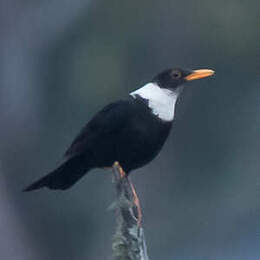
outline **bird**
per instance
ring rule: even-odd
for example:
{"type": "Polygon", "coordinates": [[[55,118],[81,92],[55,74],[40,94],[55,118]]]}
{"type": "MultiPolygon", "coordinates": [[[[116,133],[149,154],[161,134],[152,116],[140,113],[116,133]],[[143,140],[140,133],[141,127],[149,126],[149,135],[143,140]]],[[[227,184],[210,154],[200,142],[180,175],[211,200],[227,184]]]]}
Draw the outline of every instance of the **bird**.
{"type": "Polygon", "coordinates": [[[119,162],[127,176],[134,170],[147,164],[153,160],[161,150],[169,134],[173,124],[176,102],[188,82],[195,80],[212,76],[215,72],[210,69],[202,69],[194,70],[178,68],[171,68],[162,71],[158,74],[148,83],[129,94],[127,98],[111,103],[106,106],[100,111],[87,123],[76,137],[65,153],[64,159],[60,165],[45,176],[34,182],[22,191],[28,191],[37,190],[46,187],[52,190],[66,190],[70,188],[92,169],[97,168],[111,168],[114,162],[119,162]]]}

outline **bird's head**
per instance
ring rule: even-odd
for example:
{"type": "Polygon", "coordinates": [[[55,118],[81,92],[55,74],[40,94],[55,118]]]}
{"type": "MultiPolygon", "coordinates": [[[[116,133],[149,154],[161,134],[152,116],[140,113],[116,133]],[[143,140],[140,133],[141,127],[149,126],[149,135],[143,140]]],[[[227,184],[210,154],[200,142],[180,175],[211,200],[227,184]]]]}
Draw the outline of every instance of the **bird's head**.
{"type": "Polygon", "coordinates": [[[177,68],[173,68],[175,69],[167,69],[163,71],[153,78],[152,82],[155,83],[161,88],[170,89],[168,90],[179,92],[183,87],[183,86],[186,82],[211,76],[214,74],[214,71],[210,69],[204,69],[192,70],[177,68]]]}
{"type": "Polygon", "coordinates": [[[172,121],[174,117],[174,110],[177,99],[186,82],[189,82],[193,80],[208,77],[214,74],[214,71],[209,69],[189,70],[181,69],[168,69],[160,73],[152,79],[153,80],[135,91],[130,93],[133,98],[140,97],[145,100],[148,101],[148,105],[151,109],[153,113],[164,121],[172,121]]]}

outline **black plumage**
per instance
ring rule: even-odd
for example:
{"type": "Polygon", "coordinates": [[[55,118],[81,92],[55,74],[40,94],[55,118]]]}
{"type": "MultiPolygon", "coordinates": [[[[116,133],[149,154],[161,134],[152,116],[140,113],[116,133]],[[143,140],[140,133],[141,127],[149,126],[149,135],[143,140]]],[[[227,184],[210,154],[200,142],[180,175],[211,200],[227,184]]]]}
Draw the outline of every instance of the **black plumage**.
{"type": "MultiPolygon", "coordinates": [[[[27,187],[24,191],[29,191],[45,187],[62,190],[67,189],[75,183],[92,168],[98,168],[111,167],[115,160],[119,162],[128,175],[131,171],[144,165],[151,161],[160,151],[171,129],[173,120],[164,120],[154,112],[150,100],[149,87],[148,94],[149,98],[146,99],[143,93],[130,96],[125,100],[121,100],[107,105],[90,120],[75,139],[66,152],[64,162],[57,168],[39,180],[27,187]]],[[[179,94],[182,84],[186,81],[188,76],[195,73],[194,71],[180,70],[167,70],[161,73],[152,81],[158,89],[163,88],[167,89],[175,95],[179,94]]],[[[174,110],[174,106],[170,109],[174,110]]]]}

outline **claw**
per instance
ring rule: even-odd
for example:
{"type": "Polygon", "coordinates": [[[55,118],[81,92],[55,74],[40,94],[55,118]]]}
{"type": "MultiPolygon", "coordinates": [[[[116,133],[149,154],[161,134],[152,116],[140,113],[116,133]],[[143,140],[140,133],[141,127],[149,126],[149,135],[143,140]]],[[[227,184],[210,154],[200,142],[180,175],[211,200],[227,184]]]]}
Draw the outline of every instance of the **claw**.
{"type": "Polygon", "coordinates": [[[124,178],[126,175],[119,163],[117,160],[114,164],[114,166],[118,168],[120,176],[120,178],[124,178]]]}

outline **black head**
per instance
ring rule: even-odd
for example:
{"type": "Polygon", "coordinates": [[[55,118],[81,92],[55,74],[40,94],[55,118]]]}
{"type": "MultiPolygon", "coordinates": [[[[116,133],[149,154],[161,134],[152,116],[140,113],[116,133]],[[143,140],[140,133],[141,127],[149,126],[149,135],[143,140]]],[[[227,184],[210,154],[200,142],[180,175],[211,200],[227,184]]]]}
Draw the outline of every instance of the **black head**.
{"type": "Polygon", "coordinates": [[[214,71],[212,70],[207,69],[191,70],[176,68],[172,69],[169,69],[165,70],[157,75],[152,81],[153,82],[157,84],[162,88],[168,88],[166,89],[176,90],[180,88],[185,82],[210,76],[214,74],[214,71]]]}

